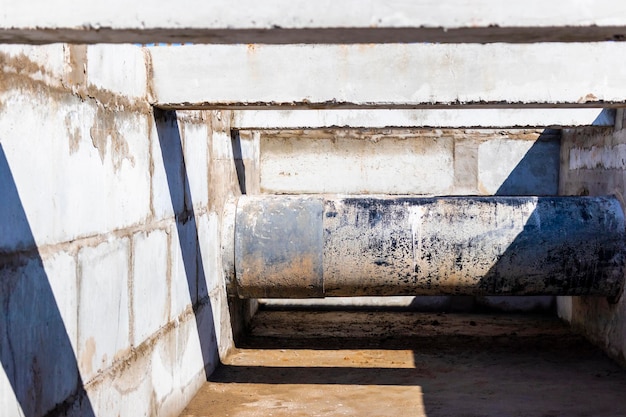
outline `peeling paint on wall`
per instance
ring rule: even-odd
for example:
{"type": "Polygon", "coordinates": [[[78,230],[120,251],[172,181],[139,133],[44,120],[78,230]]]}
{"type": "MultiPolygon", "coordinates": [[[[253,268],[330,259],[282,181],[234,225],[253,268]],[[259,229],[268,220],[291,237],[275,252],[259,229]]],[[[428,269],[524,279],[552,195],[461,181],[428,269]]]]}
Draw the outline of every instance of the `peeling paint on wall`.
{"type": "Polygon", "coordinates": [[[626,144],[619,144],[612,146],[594,146],[586,148],[572,148],[569,152],[569,170],[584,169],[613,169],[622,170],[626,169],[626,144]]]}

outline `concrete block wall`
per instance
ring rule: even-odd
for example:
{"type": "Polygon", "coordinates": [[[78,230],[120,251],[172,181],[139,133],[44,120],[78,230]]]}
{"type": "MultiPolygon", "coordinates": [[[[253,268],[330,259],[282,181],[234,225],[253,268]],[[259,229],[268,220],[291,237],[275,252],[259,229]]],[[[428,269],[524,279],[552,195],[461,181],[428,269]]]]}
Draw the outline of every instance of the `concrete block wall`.
{"type": "MultiPolygon", "coordinates": [[[[249,193],[284,194],[312,193],[440,195],[556,195],[558,191],[560,132],[552,130],[436,129],[369,129],[329,128],[325,129],[239,131],[238,136],[241,140],[243,172],[249,193]]],[[[261,300],[267,306],[309,306],[334,307],[383,306],[404,307],[432,311],[469,311],[477,309],[504,311],[552,311],[555,297],[435,297],[391,297],[380,300],[369,297],[337,298],[322,300],[261,300]]]]}
{"type": "Polygon", "coordinates": [[[404,129],[315,129],[291,131],[259,131],[248,134],[259,138],[259,160],[260,192],[283,194],[314,193],[364,194],[458,195],[556,195],[558,187],[559,132],[547,130],[404,129]]]}
{"type": "MultiPolygon", "coordinates": [[[[616,195],[622,202],[622,207],[626,209],[624,198],[626,191],[626,128],[623,110],[618,110],[615,127],[600,130],[594,129],[568,129],[563,131],[559,191],[562,195],[616,195]]],[[[557,297],[557,307],[559,316],[570,323],[621,364],[626,365],[626,297],[622,294],[618,301],[610,300],[603,297],[557,297]]]]}
{"type": "Polygon", "coordinates": [[[149,107],[151,69],[148,49],[129,45],[104,45],[88,46],[55,44],[46,46],[0,46],[0,364],[0,414],[4,416],[173,416],[180,412],[233,343],[231,313],[226,301],[219,250],[220,218],[225,200],[239,192],[231,139],[228,112],[208,111],[166,112],[149,107]]]}

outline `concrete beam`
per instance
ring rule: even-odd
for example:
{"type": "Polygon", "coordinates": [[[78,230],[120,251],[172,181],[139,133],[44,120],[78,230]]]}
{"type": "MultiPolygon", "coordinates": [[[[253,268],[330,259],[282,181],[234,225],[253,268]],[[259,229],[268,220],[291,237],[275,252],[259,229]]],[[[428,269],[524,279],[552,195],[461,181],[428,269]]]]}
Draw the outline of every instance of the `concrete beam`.
{"type": "Polygon", "coordinates": [[[232,129],[309,129],[339,127],[344,128],[503,128],[509,129],[522,128],[557,128],[591,126],[606,127],[615,125],[615,110],[609,109],[605,110],[594,108],[566,109],[466,109],[398,110],[381,109],[361,110],[338,109],[334,110],[238,110],[233,112],[232,129]]]}
{"type": "Polygon", "coordinates": [[[490,42],[589,41],[622,40],[626,34],[626,4],[609,0],[553,0],[548,2],[540,0],[519,0],[503,2],[499,0],[448,0],[444,4],[430,0],[343,0],[340,6],[332,0],[294,0],[287,2],[276,0],[241,0],[235,3],[224,0],[180,0],[175,7],[167,0],[155,0],[149,3],[112,0],[105,2],[72,2],[68,0],[32,0],[3,4],[0,14],[0,42],[39,43],[67,42],[84,43],[125,43],[180,42],[210,43],[350,43],[423,42],[490,42]]]}
{"type": "Polygon", "coordinates": [[[193,45],[151,48],[154,102],[158,107],[183,109],[219,108],[246,109],[297,108],[329,109],[344,108],[448,108],[452,106],[504,108],[533,107],[626,107],[626,66],[622,65],[626,52],[626,42],[583,43],[498,44],[395,44],[373,45],[193,45]]]}

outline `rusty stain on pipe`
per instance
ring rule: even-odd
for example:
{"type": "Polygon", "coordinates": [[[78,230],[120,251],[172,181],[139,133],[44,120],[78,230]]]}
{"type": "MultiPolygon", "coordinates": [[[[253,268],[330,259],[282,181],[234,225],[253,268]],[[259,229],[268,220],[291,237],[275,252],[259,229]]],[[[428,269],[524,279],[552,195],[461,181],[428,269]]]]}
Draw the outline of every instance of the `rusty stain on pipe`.
{"type": "Polygon", "coordinates": [[[597,295],[614,297],[621,293],[626,259],[624,214],[617,199],[610,197],[438,197],[434,198],[390,197],[250,196],[242,196],[237,200],[234,221],[233,246],[226,258],[229,294],[243,298],[288,298],[381,295],[597,295]]]}

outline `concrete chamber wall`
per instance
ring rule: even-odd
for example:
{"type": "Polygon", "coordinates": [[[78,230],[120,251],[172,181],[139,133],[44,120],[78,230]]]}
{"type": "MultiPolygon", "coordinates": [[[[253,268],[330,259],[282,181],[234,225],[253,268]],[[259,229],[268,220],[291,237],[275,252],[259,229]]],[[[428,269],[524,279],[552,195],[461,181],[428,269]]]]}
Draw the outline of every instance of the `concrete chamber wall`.
{"type": "Polygon", "coordinates": [[[225,199],[239,192],[231,143],[228,111],[163,112],[149,107],[151,73],[149,51],[135,46],[85,46],[56,44],[47,46],[1,46],[0,52],[0,337],[0,408],[2,416],[107,416],[178,415],[219,361],[219,355],[232,347],[232,333],[219,256],[220,216],[225,199]]]}
{"type": "MultiPolygon", "coordinates": [[[[596,195],[615,194],[622,202],[622,207],[626,208],[624,197],[626,190],[626,131],[624,123],[624,113],[620,110],[617,114],[616,128],[607,128],[600,131],[593,129],[568,129],[563,131],[559,191],[563,195],[596,195]]],[[[622,294],[618,302],[612,302],[603,297],[559,297],[557,303],[559,316],[568,321],[577,329],[583,333],[612,357],[625,365],[626,361],[626,297],[622,294]]]]}

